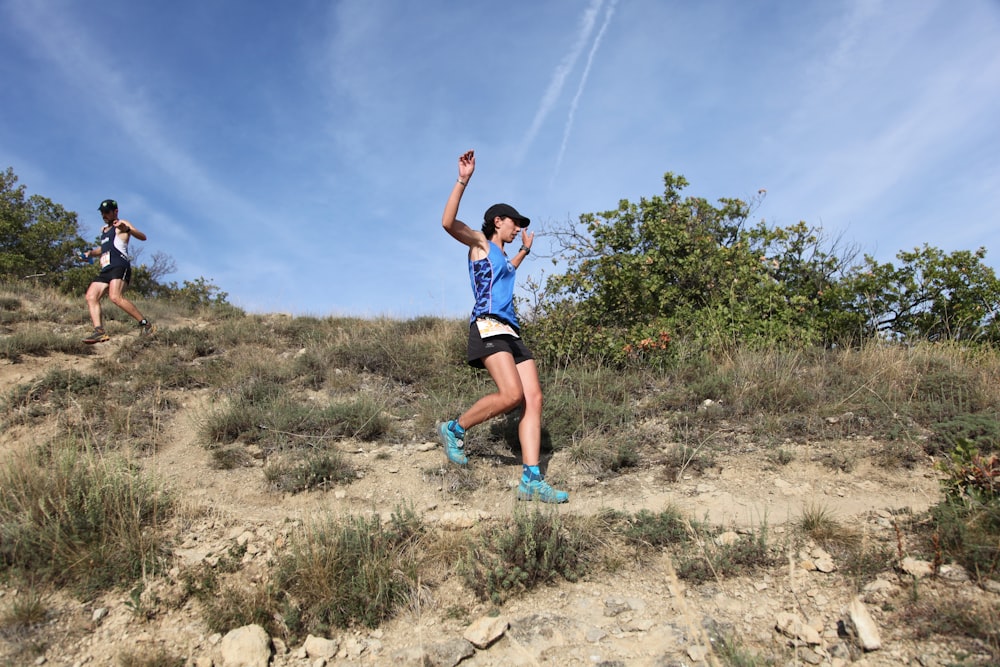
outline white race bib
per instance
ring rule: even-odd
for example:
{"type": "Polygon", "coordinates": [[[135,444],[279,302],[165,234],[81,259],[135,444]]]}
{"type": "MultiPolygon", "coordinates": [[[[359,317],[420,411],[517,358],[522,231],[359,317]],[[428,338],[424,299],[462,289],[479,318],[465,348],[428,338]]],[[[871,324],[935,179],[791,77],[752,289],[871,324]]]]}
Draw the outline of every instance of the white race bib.
{"type": "Polygon", "coordinates": [[[510,335],[516,338],[520,338],[512,326],[496,319],[485,317],[476,318],[476,324],[480,334],[480,337],[484,339],[490,337],[500,335],[510,335]]]}

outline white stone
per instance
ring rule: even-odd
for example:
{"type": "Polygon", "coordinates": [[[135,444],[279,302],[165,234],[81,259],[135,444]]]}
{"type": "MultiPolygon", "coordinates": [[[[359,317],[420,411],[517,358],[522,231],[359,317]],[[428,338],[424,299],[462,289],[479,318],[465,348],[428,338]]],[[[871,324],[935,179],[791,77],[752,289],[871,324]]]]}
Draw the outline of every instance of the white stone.
{"type": "Polygon", "coordinates": [[[315,636],[310,634],[307,637],[303,645],[306,653],[309,658],[331,658],[336,656],[339,647],[339,643],[335,640],[315,636]]]}
{"type": "Polygon", "coordinates": [[[270,638],[262,627],[258,625],[249,625],[232,630],[223,637],[220,648],[222,659],[222,667],[268,667],[271,652],[270,643],[270,638]]]}
{"type": "Polygon", "coordinates": [[[479,618],[466,628],[463,634],[463,638],[470,642],[474,646],[479,649],[485,649],[502,636],[506,631],[509,624],[506,618],[502,616],[490,617],[492,616],[484,616],[479,618]]]}
{"type": "Polygon", "coordinates": [[[877,625],[864,604],[857,596],[851,601],[848,612],[850,619],[856,631],[858,644],[864,651],[873,651],[881,648],[881,641],[877,625]]]}

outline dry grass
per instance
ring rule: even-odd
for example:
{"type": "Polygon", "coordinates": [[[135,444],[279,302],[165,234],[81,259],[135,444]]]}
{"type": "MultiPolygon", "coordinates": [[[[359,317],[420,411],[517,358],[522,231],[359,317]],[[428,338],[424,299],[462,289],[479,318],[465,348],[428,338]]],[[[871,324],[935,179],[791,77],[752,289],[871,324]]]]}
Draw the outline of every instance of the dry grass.
{"type": "MultiPolygon", "coordinates": [[[[3,427],[31,428],[42,441],[29,453],[5,456],[0,465],[0,551],[9,579],[92,594],[154,576],[170,541],[163,531],[173,502],[156,483],[141,474],[142,458],[156,451],[183,392],[198,388],[210,396],[198,436],[222,468],[264,460],[260,480],[288,493],[349,482],[354,471],[335,455],[340,441],[409,442],[426,438],[434,422],[458,414],[473,397],[493,389],[489,377],[464,366],[465,322],[428,317],[410,320],[294,317],[205,310],[197,326],[167,327],[150,340],[127,339],[100,371],[82,372],[54,363],[53,370],[5,390],[0,410],[3,427]]],[[[546,394],[544,451],[566,450],[576,471],[596,482],[637,469],[660,481],[703,474],[751,440],[779,466],[792,463],[792,445],[807,441],[818,445],[831,469],[843,472],[863,461],[891,471],[949,451],[955,441],[973,439],[985,450],[1000,432],[1000,353],[993,349],[924,344],[908,347],[875,343],[858,349],[824,350],[739,349],[685,356],[658,370],[568,364],[541,372],[546,394]],[[867,437],[876,447],[851,453],[837,443],[848,437],[867,437]],[[699,412],[705,398],[716,403],[699,412]]],[[[422,599],[422,585],[458,576],[455,564],[465,558],[463,577],[471,593],[500,601],[547,580],[574,580],[592,567],[612,571],[667,551],[690,586],[773,567],[787,546],[762,527],[727,544],[714,542],[722,527],[705,526],[671,508],[660,514],[602,513],[571,524],[557,514],[523,512],[463,534],[429,532],[412,513],[400,509],[391,521],[356,516],[324,517],[300,533],[252,583],[236,558],[229,572],[187,572],[189,591],[200,591],[209,625],[221,629],[243,621],[268,622],[275,633],[293,636],[347,624],[374,626],[422,599]],[[587,535],[589,550],[573,536],[587,535]]],[[[90,354],[75,341],[84,321],[82,304],[43,290],[0,287],[0,324],[6,333],[0,355],[13,362],[53,353],[90,354]]],[[[998,508],[959,502],[922,518],[934,526],[938,549],[979,576],[997,577],[998,508]]],[[[900,557],[899,548],[848,529],[822,505],[804,507],[794,539],[811,539],[834,553],[843,574],[857,589],[900,557]]],[[[495,465],[466,470],[443,467],[425,470],[424,477],[456,499],[506,483],[495,465]]],[[[516,416],[471,433],[467,446],[489,461],[517,455],[516,416]]],[[[28,628],[45,611],[41,592],[35,603],[8,612],[3,627],[28,628]]],[[[149,303],[154,320],[192,315],[167,303],[149,303]]],[[[917,628],[936,612],[915,603],[905,608],[917,628]]],[[[172,664],[172,655],[127,657],[134,664],[172,664]]],[[[923,556],[935,555],[924,534],[910,541],[923,556]]],[[[995,635],[982,628],[973,637],[995,647],[995,635]]],[[[732,646],[733,664],[754,660],[732,646]]],[[[987,607],[978,618],[996,619],[996,610],[987,607]]],[[[130,323],[112,318],[113,334],[130,323]]],[[[958,620],[948,633],[962,633],[958,620]]]]}

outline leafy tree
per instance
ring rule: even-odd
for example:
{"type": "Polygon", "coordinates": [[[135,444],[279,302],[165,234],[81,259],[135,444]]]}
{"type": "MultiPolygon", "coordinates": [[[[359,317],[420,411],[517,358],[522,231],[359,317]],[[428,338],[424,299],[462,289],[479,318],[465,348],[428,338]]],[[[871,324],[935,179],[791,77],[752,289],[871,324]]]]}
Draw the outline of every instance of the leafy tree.
{"type": "Polygon", "coordinates": [[[49,199],[38,195],[26,196],[24,185],[17,186],[17,178],[11,167],[0,174],[0,278],[10,279],[31,276],[43,278],[42,282],[52,282],[53,276],[78,264],[76,253],[88,245],[79,235],[77,216],[49,199]]]}
{"type": "MultiPolygon", "coordinates": [[[[635,204],[623,199],[616,210],[580,216],[579,223],[556,231],[556,240],[568,270],[550,277],[536,306],[532,326],[545,327],[544,318],[556,317],[561,335],[585,344],[579,348],[619,357],[638,356],[645,358],[669,351],[669,341],[677,336],[703,340],[712,345],[758,341],[817,342],[841,335],[855,323],[828,316],[830,305],[840,305],[843,297],[836,287],[847,262],[818,230],[801,223],[782,229],[771,229],[762,222],[748,228],[747,219],[765,194],[762,190],[752,202],[730,198],[720,199],[718,207],[701,198],[680,196],[687,182],[683,177],[668,173],[664,177],[664,194],[635,204]]],[[[568,350],[547,350],[559,357],[568,350]]]]}
{"type": "Polygon", "coordinates": [[[902,264],[880,263],[869,256],[865,256],[865,264],[849,278],[846,290],[854,296],[849,308],[862,320],[870,335],[880,335],[903,339],[986,341],[1000,341],[1000,322],[997,317],[1000,306],[1000,282],[992,269],[984,263],[985,247],[974,251],[957,251],[949,254],[926,244],[911,251],[900,251],[896,257],[902,264]]]}
{"type": "MultiPolygon", "coordinates": [[[[78,251],[95,247],[99,241],[89,243],[80,237],[76,214],[40,195],[25,196],[25,186],[19,185],[12,168],[0,173],[0,281],[33,277],[40,283],[50,285],[70,294],[82,294],[96,275],[97,267],[79,262],[78,251]]],[[[163,282],[164,276],[176,271],[176,264],[170,256],[161,252],[153,252],[151,265],[134,260],[130,290],[145,297],[173,299],[191,307],[223,307],[227,311],[238,312],[227,301],[228,294],[203,277],[180,284],[163,282]]],[[[135,259],[141,255],[142,249],[137,249],[135,259]]]]}

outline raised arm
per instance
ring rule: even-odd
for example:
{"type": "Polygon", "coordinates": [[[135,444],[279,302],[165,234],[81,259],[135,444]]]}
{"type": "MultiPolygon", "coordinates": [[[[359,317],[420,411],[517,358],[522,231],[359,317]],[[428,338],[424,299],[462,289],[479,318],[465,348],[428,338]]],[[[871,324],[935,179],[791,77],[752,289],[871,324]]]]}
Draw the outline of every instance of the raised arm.
{"type": "Polygon", "coordinates": [[[442,226],[452,237],[471,248],[486,246],[486,239],[482,232],[471,228],[457,218],[458,211],[461,199],[475,169],[475,160],[474,151],[470,150],[459,157],[458,176],[447,201],[442,218],[442,226]]]}
{"type": "Polygon", "coordinates": [[[146,241],[147,239],[146,235],[135,227],[129,222],[122,219],[117,219],[114,224],[118,233],[126,233],[141,241],[146,241]]]}

